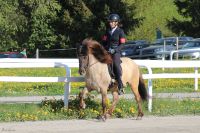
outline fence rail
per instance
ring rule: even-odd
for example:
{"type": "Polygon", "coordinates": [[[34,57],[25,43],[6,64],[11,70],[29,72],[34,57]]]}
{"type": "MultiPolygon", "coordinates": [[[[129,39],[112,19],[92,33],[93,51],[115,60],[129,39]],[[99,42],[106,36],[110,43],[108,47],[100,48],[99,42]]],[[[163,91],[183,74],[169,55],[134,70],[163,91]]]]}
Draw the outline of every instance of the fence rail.
{"type": "MultiPolygon", "coordinates": [[[[76,68],[79,66],[78,61],[78,59],[1,59],[0,62],[0,68],[43,68],[41,67],[47,68],[64,67],[66,71],[66,76],[64,77],[32,77],[16,76],[18,77],[10,76],[0,76],[0,82],[65,82],[65,83],[64,90],[65,88],[64,97],[64,103],[67,108],[68,104],[68,100],[71,87],[70,84],[72,82],[83,82],[85,78],[81,77],[72,77],[71,74],[71,68],[76,68]]],[[[149,97],[148,102],[148,110],[150,111],[152,110],[152,106],[153,86],[152,79],[163,78],[193,78],[194,80],[194,90],[196,91],[198,88],[198,78],[200,78],[200,74],[198,72],[198,68],[200,68],[200,62],[198,61],[175,61],[153,60],[135,60],[135,61],[140,67],[144,67],[148,70],[148,74],[143,74],[143,78],[148,80],[148,93],[149,97]],[[194,73],[160,73],[154,74],[152,69],[154,68],[194,68],[194,73]]]]}

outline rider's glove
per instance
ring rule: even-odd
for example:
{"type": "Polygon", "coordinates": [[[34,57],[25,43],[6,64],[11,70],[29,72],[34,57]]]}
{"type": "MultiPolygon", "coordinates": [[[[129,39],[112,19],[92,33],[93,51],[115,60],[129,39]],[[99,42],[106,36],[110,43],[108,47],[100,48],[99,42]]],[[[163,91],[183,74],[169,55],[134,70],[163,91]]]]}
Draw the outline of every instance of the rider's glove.
{"type": "Polygon", "coordinates": [[[115,49],[111,49],[110,47],[109,52],[109,53],[114,54],[116,52],[115,49]]]}

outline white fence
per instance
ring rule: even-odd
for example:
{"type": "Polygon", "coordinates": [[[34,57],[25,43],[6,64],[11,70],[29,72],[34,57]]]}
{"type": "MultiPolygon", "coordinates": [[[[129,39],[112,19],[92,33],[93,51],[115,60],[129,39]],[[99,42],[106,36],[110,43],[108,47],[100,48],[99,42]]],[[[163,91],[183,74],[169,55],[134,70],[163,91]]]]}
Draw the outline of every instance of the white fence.
{"type": "Polygon", "coordinates": [[[65,83],[64,90],[65,88],[64,97],[64,104],[67,108],[68,106],[68,101],[69,95],[71,88],[70,82],[84,82],[84,78],[82,77],[72,77],[71,74],[71,68],[76,67],[78,67],[78,60],[76,59],[1,59],[0,62],[0,68],[48,68],[65,67],[66,72],[66,76],[64,77],[26,77],[28,76],[22,77],[23,76],[18,77],[14,76],[0,76],[0,83],[1,81],[6,82],[65,82],[65,83]]]}
{"type": "MultiPolygon", "coordinates": [[[[0,82],[65,82],[65,83],[64,90],[65,88],[64,97],[64,103],[67,108],[68,104],[68,99],[70,91],[70,82],[83,82],[85,78],[81,77],[72,77],[71,74],[71,68],[75,67],[76,69],[78,66],[78,60],[76,59],[1,59],[0,62],[0,68],[37,68],[48,67],[52,68],[57,67],[65,67],[66,71],[66,76],[64,77],[24,77],[4,76],[0,76],[0,82]]],[[[161,78],[194,78],[194,89],[197,90],[198,88],[198,78],[200,78],[200,74],[198,73],[198,69],[200,66],[200,62],[198,61],[178,61],[146,60],[135,60],[135,61],[140,67],[144,67],[148,70],[148,74],[143,74],[143,78],[148,80],[148,93],[149,97],[148,102],[148,110],[151,111],[152,109],[152,98],[153,88],[152,79],[161,78]],[[165,73],[153,74],[152,68],[194,68],[194,73],[165,73]]]]}

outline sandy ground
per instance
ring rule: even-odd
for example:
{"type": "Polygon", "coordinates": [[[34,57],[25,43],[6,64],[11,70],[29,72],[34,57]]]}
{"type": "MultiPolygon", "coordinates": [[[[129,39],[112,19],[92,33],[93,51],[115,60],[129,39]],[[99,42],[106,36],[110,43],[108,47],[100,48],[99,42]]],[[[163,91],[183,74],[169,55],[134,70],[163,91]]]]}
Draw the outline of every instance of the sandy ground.
{"type": "Polygon", "coordinates": [[[144,116],[142,120],[135,120],[134,118],[126,119],[109,119],[105,122],[100,121],[95,119],[89,120],[68,120],[50,121],[46,121],[24,122],[1,123],[0,124],[0,133],[200,133],[200,116],[180,116],[162,117],[148,116],[144,116]]]}

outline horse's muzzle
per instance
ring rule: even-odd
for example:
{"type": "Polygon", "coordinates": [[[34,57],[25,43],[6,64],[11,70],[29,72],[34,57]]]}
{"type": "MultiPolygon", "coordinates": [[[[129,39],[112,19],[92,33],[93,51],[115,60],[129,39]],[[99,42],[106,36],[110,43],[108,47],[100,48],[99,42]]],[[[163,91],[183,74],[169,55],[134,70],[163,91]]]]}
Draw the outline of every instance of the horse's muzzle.
{"type": "Polygon", "coordinates": [[[81,75],[85,75],[86,72],[85,69],[79,69],[79,74],[81,75]]]}

